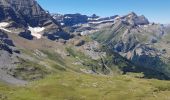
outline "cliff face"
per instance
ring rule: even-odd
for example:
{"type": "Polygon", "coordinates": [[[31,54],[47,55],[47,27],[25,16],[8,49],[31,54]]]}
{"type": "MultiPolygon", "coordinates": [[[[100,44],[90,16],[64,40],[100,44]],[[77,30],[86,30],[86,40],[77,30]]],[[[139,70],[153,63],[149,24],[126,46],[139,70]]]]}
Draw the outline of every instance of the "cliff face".
{"type": "Polygon", "coordinates": [[[20,24],[23,24],[25,26],[29,25],[33,27],[42,26],[40,27],[45,26],[48,24],[56,24],[56,28],[58,26],[57,22],[52,19],[50,15],[43,10],[38,4],[36,1],[32,0],[0,0],[0,3],[1,7],[0,5],[1,15],[0,19],[1,21],[4,20],[12,20],[20,24]]]}
{"type": "Polygon", "coordinates": [[[10,23],[9,27],[12,28],[14,28],[15,27],[24,29],[29,30],[29,27],[35,28],[36,26],[36,29],[42,27],[44,28],[43,32],[41,32],[41,35],[46,36],[50,39],[54,39],[53,40],[60,38],[67,39],[69,38],[69,33],[68,35],[65,31],[64,33],[57,21],[52,18],[50,14],[43,9],[41,7],[35,0],[0,0],[0,22],[6,22],[10,23]]]}

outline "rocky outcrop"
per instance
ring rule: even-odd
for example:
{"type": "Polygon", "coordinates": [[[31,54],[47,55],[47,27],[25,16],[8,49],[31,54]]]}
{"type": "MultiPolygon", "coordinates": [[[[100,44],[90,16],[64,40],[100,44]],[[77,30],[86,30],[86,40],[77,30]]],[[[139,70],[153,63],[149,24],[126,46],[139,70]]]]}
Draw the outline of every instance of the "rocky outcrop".
{"type": "Polygon", "coordinates": [[[12,40],[8,38],[8,35],[2,31],[0,31],[0,50],[4,50],[11,54],[13,53],[13,51],[11,47],[14,47],[15,46],[12,40]]]}
{"type": "Polygon", "coordinates": [[[33,40],[33,36],[32,36],[30,31],[27,31],[19,33],[19,36],[29,40],[33,40]]]}
{"type": "Polygon", "coordinates": [[[155,48],[150,47],[146,45],[142,45],[141,44],[137,45],[131,52],[129,49],[129,51],[126,56],[127,56],[127,58],[136,64],[136,65],[141,66],[153,68],[154,68],[158,67],[157,68],[164,65],[163,62],[160,57],[161,56],[161,52],[155,48]]]}
{"type": "Polygon", "coordinates": [[[85,44],[85,41],[83,40],[78,40],[74,42],[74,45],[77,46],[81,46],[85,44]]]}
{"type": "Polygon", "coordinates": [[[101,57],[106,57],[106,52],[103,52],[99,49],[101,49],[100,45],[101,46],[97,41],[92,41],[94,42],[89,42],[83,45],[82,48],[83,46],[83,51],[85,54],[86,55],[95,60],[98,60],[103,58],[101,57]]]}

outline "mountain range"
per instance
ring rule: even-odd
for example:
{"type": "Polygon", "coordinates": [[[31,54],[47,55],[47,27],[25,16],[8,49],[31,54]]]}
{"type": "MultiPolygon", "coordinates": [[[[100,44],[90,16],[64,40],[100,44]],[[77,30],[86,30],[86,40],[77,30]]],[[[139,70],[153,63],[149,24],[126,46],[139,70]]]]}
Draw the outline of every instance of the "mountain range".
{"type": "MultiPolygon", "coordinates": [[[[90,16],[79,14],[67,14],[63,15],[59,14],[51,14],[43,9],[35,0],[0,0],[0,81],[6,84],[13,85],[24,86],[30,84],[31,82],[44,80],[50,76],[55,75],[62,75],[67,77],[67,73],[74,76],[79,74],[90,79],[90,75],[94,75],[103,79],[107,82],[104,77],[130,77],[129,73],[136,74],[138,75],[131,79],[137,80],[142,79],[145,83],[147,79],[163,80],[161,81],[163,82],[170,79],[170,47],[169,43],[170,33],[170,26],[157,23],[152,23],[143,15],[138,15],[133,12],[123,16],[115,15],[103,18],[94,14],[90,16]]],[[[0,93],[0,98],[9,98],[1,96],[1,90],[0,93]]],[[[63,83],[64,84],[64,88],[70,86],[63,83]]],[[[81,98],[73,98],[73,100],[78,100],[81,98]]],[[[164,90],[169,92],[170,88],[164,90]]],[[[77,79],[76,82],[83,82],[77,79]]],[[[47,100],[57,100],[55,99],[44,99],[47,100]]],[[[15,100],[24,100],[20,98],[15,100]]],[[[40,100],[32,98],[31,100],[40,100]]],[[[70,97],[62,100],[70,99],[70,97]]],[[[93,85],[95,87],[97,83],[93,85]]],[[[81,100],[87,100],[86,98],[81,100]]],[[[153,93],[155,93],[155,89],[153,93]]],[[[5,100],[9,99],[1,99],[5,100]]]]}
{"type": "Polygon", "coordinates": [[[168,26],[162,24],[150,23],[146,17],[142,15],[140,16],[137,15],[133,12],[130,13],[124,16],[119,16],[117,15],[109,17],[103,18],[100,17],[95,15],[89,16],[78,14],[72,14],[60,15],[54,14],[52,15],[54,19],[59,20],[60,23],[64,29],[70,33],[82,36],[88,36],[102,45],[103,45],[108,48],[112,51],[119,54],[124,58],[125,58],[131,62],[136,66],[138,66],[138,68],[133,70],[139,71],[144,70],[142,71],[146,71],[146,69],[151,70],[152,74],[156,74],[159,73],[158,77],[159,76],[164,76],[169,77],[168,72],[169,74],[168,68],[169,64],[168,49],[168,39],[169,33],[168,26]],[[75,20],[77,19],[84,19],[82,20],[75,20]],[[70,22],[73,24],[68,24],[70,22]],[[159,47],[162,46],[161,48],[159,47]]]}

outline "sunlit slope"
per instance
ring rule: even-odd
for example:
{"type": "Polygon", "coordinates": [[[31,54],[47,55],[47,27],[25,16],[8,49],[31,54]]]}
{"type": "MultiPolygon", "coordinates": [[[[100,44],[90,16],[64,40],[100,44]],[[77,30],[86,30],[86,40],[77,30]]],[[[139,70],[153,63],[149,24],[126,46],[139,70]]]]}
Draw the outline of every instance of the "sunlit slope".
{"type": "Polygon", "coordinates": [[[109,77],[111,76],[104,76],[90,75],[72,72],[67,71],[67,72],[58,73],[54,75],[52,75],[42,80],[34,82],[29,85],[25,87],[11,87],[13,86],[8,87],[3,85],[0,85],[0,96],[1,100],[169,100],[167,99],[170,98],[169,92],[170,94],[170,82],[167,81],[151,80],[135,78],[138,75],[133,74],[127,75],[115,76],[109,77]]]}

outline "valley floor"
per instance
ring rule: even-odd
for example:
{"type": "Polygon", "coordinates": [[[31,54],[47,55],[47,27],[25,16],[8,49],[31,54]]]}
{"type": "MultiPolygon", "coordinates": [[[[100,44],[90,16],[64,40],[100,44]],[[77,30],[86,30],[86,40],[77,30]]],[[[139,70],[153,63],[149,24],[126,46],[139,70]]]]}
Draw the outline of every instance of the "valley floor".
{"type": "Polygon", "coordinates": [[[28,86],[23,87],[9,86],[1,84],[0,87],[0,100],[170,100],[170,82],[168,81],[164,81],[152,79],[143,79],[135,78],[134,76],[130,75],[107,76],[99,75],[91,75],[66,71],[68,72],[59,72],[56,74],[51,75],[44,79],[30,83],[28,86]]]}

